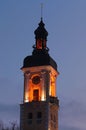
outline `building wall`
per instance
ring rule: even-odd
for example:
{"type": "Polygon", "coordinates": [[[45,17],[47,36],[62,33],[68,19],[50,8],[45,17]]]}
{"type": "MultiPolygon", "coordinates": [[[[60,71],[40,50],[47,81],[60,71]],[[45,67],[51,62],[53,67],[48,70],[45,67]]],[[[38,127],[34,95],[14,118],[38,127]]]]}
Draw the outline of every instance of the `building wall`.
{"type": "Polygon", "coordinates": [[[54,103],[55,104],[44,101],[41,101],[39,102],[33,102],[25,103],[20,105],[21,109],[20,114],[21,119],[20,117],[20,124],[21,130],[58,130],[58,105],[54,103]],[[27,116],[30,114],[32,113],[32,117],[30,118],[27,116]],[[39,114],[39,117],[37,117],[37,114],[39,114]],[[40,118],[40,114],[41,112],[41,116],[40,118]]]}
{"type": "Polygon", "coordinates": [[[21,107],[20,118],[21,116],[20,120],[20,124],[21,130],[48,130],[48,103],[46,102],[30,102],[32,103],[27,103],[21,104],[21,107]],[[29,119],[28,116],[29,113],[32,113],[32,119],[29,119]],[[37,117],[38,112],[39,113],[41,112],[41,118],[39,114],[39,117],[37,117]]]}
{"type": "Polygon", "coordinates": [[[50,130],[58,130],[58,109],[59,109],[58,105],[54,104],[51,104],[50,102],[49,107],[49,126],[50,130]]]}

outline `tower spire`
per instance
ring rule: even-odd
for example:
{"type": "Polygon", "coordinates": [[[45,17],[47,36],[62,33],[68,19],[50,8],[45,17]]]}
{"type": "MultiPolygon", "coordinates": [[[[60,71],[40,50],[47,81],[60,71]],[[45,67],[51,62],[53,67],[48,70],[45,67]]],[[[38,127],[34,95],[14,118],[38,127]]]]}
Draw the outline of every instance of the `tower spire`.
{"type": "Polygon", "coordinates": [[[47,39],[48,33],[46,29],[45,30],[45,25],[42,19],[42,6],[41,9],[41,19],[40,23],[39,23],[37,28],[34,32],[35,36],[35,45],[33,46],[34,50],[33,49],[33,54],[38,54],[39,52],[44,53],[48,53],[49,50],[47,46],[47,39]]]}
{"type": "Polygon", "coordinates": [[[43,3],[41,3],[41,21],[43,18],[43,3]]]}

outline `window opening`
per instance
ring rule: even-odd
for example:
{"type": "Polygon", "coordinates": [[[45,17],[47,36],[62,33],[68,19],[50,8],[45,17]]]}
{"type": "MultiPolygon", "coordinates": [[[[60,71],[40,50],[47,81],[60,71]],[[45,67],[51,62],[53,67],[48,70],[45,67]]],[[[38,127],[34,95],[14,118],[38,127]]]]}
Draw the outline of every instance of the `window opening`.
{"type": "Polygon", "coordinates": [[[28,124],[32,124],[32,120],[33,116],[32,113],[28,113],[28,124]]]}
{"type": "Polygon", "coordinates": [[[37,123],[40,124],[42,120],[42,114],[43,113],[39,112],[37,114],[37,123]]]}
{"type": "Polygon", "coordinates": [[[33,92],[33,99],[34,101],[38,101],[39,99],[39,90],[37,89],[36,88],[33,92]]]}

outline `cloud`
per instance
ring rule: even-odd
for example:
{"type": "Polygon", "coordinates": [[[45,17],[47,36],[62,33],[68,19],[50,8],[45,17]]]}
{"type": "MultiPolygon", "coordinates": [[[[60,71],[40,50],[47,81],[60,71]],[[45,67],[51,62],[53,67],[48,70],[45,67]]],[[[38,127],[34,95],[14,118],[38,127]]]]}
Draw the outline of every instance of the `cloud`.
{"type": "Polygon", "coordinates": [[[63,130],[63,128],[70,130],[78,130],[76,129],[81,130],[86,130],[86,108],[85,110],[86,106],[84,104],[78,101],[72,100],[71,102],[67,101],[66,103],[63,102],[62,104],[64,105],[60,106],[59,117],[59,124],[61,128],[61,130],[63,130]]]}
{"type": "Polygon", "coordinates": [[[5,104],[7,103],[10,104],[14,103],[12,104],[19,103],[20,103],[21,97],[22,99],[21,93],[22,95],[22,88],[24,87],[19,87],[22,85],[18,83],[20,82],[16,82],[16,79],[13,80],[13,82],[10,78],[6,77],[4,78],[0,78],[0,102],[4,103],[5,104]]]}
{"type": "Polygon", "coordinates": [[[62,126],[58,129],[63,130],[81,130],[81,129],[74,127],[62,126]]]}
{"type": "Polygon", "coordinates": [[[19,105],[15,104],[4,104],[0,103],[0,120],[4,121],[7,125],[8,123],[14,121],[18,121],[19,123],[19,112],[20,114],[19,109],[19,105]]]}

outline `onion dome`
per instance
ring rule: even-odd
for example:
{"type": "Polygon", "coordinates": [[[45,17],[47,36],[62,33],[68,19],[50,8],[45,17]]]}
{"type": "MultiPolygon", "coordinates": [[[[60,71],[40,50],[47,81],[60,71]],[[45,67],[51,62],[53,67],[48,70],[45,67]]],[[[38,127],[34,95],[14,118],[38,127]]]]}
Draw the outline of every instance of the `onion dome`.
{"type": "Polygon", "coordinates": [[[39,39],[43,39],[47,40],[48,33],[46,29],[44,28],[45,24],[43,22],[41,17],[41,20],[38,27],[34,32],[36,40],[39,39]]]}
{"type": "Polygon", "coordinates": [[[35,41],[36,39],[35,44],[33,47],[34,48],[33,53],[34,54],[38,54],[40,52],[44,53],[42,52],[47,53],[49,49],[47,47],[47,39],[48,33],[44,26],[46,25],[43,23],[42,17],[41,20],[39,24],[37,25],[39,25],[37,29],[34,31],[35,37],[35,41]]]}

